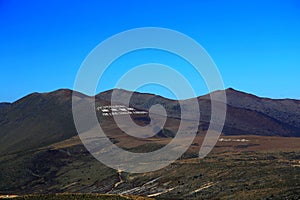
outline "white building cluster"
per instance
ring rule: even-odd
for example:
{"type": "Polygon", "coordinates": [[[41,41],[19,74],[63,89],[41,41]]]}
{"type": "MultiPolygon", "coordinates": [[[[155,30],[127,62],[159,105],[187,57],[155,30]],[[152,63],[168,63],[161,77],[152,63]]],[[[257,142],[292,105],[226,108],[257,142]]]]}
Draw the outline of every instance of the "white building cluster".
{"type": "Polygon", "coordinates": [[[97,111],[99,111],[101,112],[103,116],[107,116],[122,115],[130,115],[132,114],[139,115],[137,114],[144,115],[149,113],[145,111],[139,111],[134,108],[129,107],[122,105],[109,105],[107,106],[101,106],[97,107],[97,111]]]}
{"type": "Polygon", "coordinates": [[[247,142],[250,140],[244,139],[238,139],[224,138],[220,138],[219,141],[222,142],[247,142]]]}

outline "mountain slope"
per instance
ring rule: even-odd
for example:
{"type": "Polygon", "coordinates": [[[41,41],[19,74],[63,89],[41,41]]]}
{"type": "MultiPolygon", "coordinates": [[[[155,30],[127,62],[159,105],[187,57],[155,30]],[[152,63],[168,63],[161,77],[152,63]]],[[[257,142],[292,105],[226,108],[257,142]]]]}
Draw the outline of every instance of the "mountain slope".
{"type": "MultiPolygon", "coordinates": [[[[59,90],[48,93],[33,93],[13,103],[0,104],[0,194],[61,193],[86,193],[129,194],[153,197],[160,199],[207,199],[211,198],[224,199],[266,199],[275,195],[279,199],[299,199],[300,152],[299,138],[291,137],[266,137],[250,135],[284,136],[300,136],[299,101],[289,100],[276,100],[261,98],[234,90],[226,90],[228,100],[227,109],[227,116],[223,131],[223,135],[212,151],[206,158],[199,161],[198,155],[201,144],[203,133],[209,125],[210,113],[210,100],[208,95],[198,97],[201,112],[199,134],[187,152],[180,158],[166,168],[154,172],[142,174],[131,174],[109,168],[94,158],[85,147],[77,135],[72,116],[72,94],[76,95],[77,102],[92,98],[70,90],[59,90]],[[280,181],[275,181],[280,177],[280,181]]],[[[153,104],[161,104],[167,109],[168,117],[165,127],[156,136],[149,139],[138,139],[127,135],[114,123],[113,118],[102,116],[100,112],[98,117],[103,129],[113,143],[122,148],[135,153],[154,151],[169,143],[176,132],[176,128],[180,122],[180,111],[179,102],[150,94],[134,93],[130,103],[131,107],[142,110],[148,110],[153,104]]],[[[96,106],[109,105],[111,91],[107,91],[96,96],[96,106]]],[[[147,115],[131,115],[132,119],[139,125],[149,124],[150,120],[147,115]]],[[[123,98],[129,91],[122,90],[116,90],[119,99],[123,98]]],[[[182,104],[188,104],[191,100],[182,100],[182,104]]]]}
{"type": "Polygon", "coordinates": [[[9,152],[20,151],[36,148],[66,139],[77,134],[73,122],[71,107],[71,97],[72,91],[68,90],[59,90],[54,92],[41,94],[39,93],[33,93],[11,104],[8,109],[1,111],[0,128],[0,151],[2,155],[9,152]]]}
{"type": "MultiPolygon", "coordinates": [[[[225,91],[227,98],[227,114],[223,132],[224,135],[240,135],[247,134],[271,136],[293,136],[300,137],[300,101],[287,99],[279,99],[281,100],[274,99],[262,98],[229,88],[225,91]]],[[[167,99],[156,95],[137,93],[133,93],[130,103],[131,106],[144,110],[148,110],[152,105],[159,104],[163,105],[167,111],[168,117],[175,118],[180,118],[180,106],[178,101],[167,99]]],[[[210,94],[198,97],[199,106],[201,114],[200,120],[201,124],[200,128],[204,131],[207,130],[211,116],[211,104],[209,95],[210,94]]],[[[112,90],[97,95],[97,99],[107,100],[108,101],[111,97],[112,90]]],[[[130,93],[124,90],[117,90],[116,93],[117,99],[121,99],[130,93]]],[[[180,103],[184,105],[189,103],[189,100],[182,100],[180,103]]],[[[218,96],[218,91],[216,92],[218,96]]]]}
{"type": "MultiPolygon", "coordinates": [[[[262,98],[249,94],[242,92],[237,91],[230,88],[226,90],[228,110],[225,128],[228,127],[232,129],[239,129],[246,134],[264,135],[289,136],[293,136],[300,137],[300,101],[288,99],[276,99],[262,98]]],[[[230,131],[230,132],[225,129],[224,132],[226,134],[239,134],[239,132],[230,131]]]]}
{"type": "MultiPolygon", "coordinates": [[[[50,93],[33,93],[13,103],[0,103],[0,155],[42,147],[57,142],[62,141],[73,136],[77,135],[73,120],[72,111],[72,90],[58,90],[50,93]]],[[[300,136],[300,101],[294,100],[276,100],[259,97],[231,89],[227,89],[227,116],[223,131],[223,135],[242,135],[246,134],[253,135],[280,136],[300,136]]],[[[142,110],[148,110],[152,105],[161,104],[166,108],[169,119],[180,120],[180,107],[178,101],[167,99],[153,94],[133,93],[130,103],[131,106],[142,110]]],[[[198,97],[201,112],[200,123],[200,131],[204,131],[208,128],[210,117],[210,102],[209,95],[198,97]]],[[[96,97],[96,105],[109,105],[112,90],[98,94],[96,97]]],[[[129,92],[125,90],[115,90],[117,94],[117,99],[123,99],[129,92]]],[[[115,128],[110,130],[110,134],[116,134],[122,131],[115,128]]],[[[76,92],[76,96],[80,99],[89,97],[76,92]]],[[[150,122],[145,118],[139,118],[142,124],[150,122]]],[[[190,100],[183,100],[179,103],[188,104],[190,100]]]]}

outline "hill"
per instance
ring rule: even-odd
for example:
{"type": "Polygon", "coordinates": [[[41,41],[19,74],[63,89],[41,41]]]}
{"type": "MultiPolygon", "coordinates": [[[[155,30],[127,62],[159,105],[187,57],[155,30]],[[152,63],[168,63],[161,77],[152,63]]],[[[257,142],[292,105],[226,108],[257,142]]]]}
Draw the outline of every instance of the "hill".
{"type": "MultiPolygon", "coordinates": [[[[77,132],[74,125],[72,113],[72,90],[61,89],[50,93],[33,93],[13,103],[0,103],[0,155],[4,155],[9,153],[35,149],[76,136],[77,132]]],[[[227,89],[227,115],[226,120],[222,134],[227,135],[252,135],[273,136],[300,137],[300,101],[287,99],[278,100],[263,98],[241,92],[231,89],[227,89]]],[[[178,101],[168,99],[152,94],[134,93],[129,104],[134,108],[142,110],[148,110],[153,104],[161,104],[166,108],[168,116],[167,124],[172,125],[167,128],[175,132],[178,126],[180,117],[180,109],[178,101]]],[[[208,127],[210,118],[210,102],[209,95],[198,97],[201,113],[199,133],[206,131],[208,127]]],[[[95,95],[96,105],[109,105],[112,90],[95,95]]],[[[145,117],[135,119],[136,123],[145,124],[149,123],[149,118],[145,117]]],[[[107,127],[108,131],[113,135],[122,132],[116,127],[107,127]]],[[[129,91],[123,90],[116,90],[117,97],[120,98],[129,91]]],[[[80,99],[91,98],[75,91],[75,95],[80,99]]],[[[161,133],[157,136],[169,137],[174,134],[170,132],[166,136],[161,133]]],[[[188,104],[190,100],[184,100],[180,103],[188,104]]],[[[98,116],[100,121],[101,116],[98,116]]]]}
{"type": "MultiPolygon", "coordinates": [[[[300,172],[299,101],[287,99],[279,100],[263,98],[230,89],[226,90],[228,100],[227,105],[227,119],[221,137],[211,153],[204,159],[199,161],[198,154],[202,139],[210,119],[210,102],[209,95],[198,97],[201,113],[198,135],[189,149],[182,157],[167,167],[154,172],[142,174],[130,174],[109,168],[98,161],[88,152],[77,135],[72,116],[72,93],[79,102],[93,98],[80,93],[65,89],[47,93],[33,93],[13,103],[4,103],[0,105],[0,195],[20,195],[19,199],[28,199],[27,194],[48,194],[44,196],[29,196],[34,199],[41,197],[55,199],[57,193],[77,193],[76,199],[81,198],[80,194],[85,195],[96,193],[90,197],[94,198],[96,194],[104,194],[135,195],[159,199],[206,199],[210,198],[221,199],[300,199],[300,172]]],[[[146,111],[153,105],[158,103],[166,108],[168,116],[165,126],[156,136],[146,139],[138,139],[127,135],[117,126],[112,117],[105,117],[98,112],[98,119],[108,136],[117,146],[132,152],[148,152],[156,150],[169,143],[176,131],[180,122],[180,110],[177,101],[150,94],[134,93],[129,106],[138,111],[146,111]]],[[[110,105],[110,97],[112,90],[96,95],[96,107],[110,105]]],[[[139,125],[144,125],[150,123],[150,119],[147,115],[131,115],[132,119],[139,125]]],[[[116,90],[118,100],[129,92],[124,90],[116,90]]],[[[188,100],[181,100],[182,105],[190,102],[188,100]]],[[[124,198],[119,196],[112,196],[118,198],[124,198]]]]}

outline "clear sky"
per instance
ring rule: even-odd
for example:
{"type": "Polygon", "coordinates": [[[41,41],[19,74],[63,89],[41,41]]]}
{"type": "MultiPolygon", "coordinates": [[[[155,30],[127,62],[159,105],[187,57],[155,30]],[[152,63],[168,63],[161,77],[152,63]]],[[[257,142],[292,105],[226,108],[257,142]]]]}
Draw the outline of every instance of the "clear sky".
{"type": "MultiPolygon", "coordinates": [[[[85,58],[94,47],[102,41],[113,35],[126,30],[139,27],[162,27],[177,30],[191,37],[201,44],[208,52],[220,70],[225,86],[262,96],[276,98],[300,98],[300,1],[296,0],[261,0],[241,1],[226,0],[222,1],[208,0],[137,0],[133,1],[99,0],[84,1],[50,0],[40,1],[26,0],[0,0],[0,68],[1,72],[0,102],[12,102],[32,92],[46,92],[61,88],[68,88],[72,89],[77,71],[85,58]]],[[[99,91],[108,89],[114,85],[113,80],[104,86],[99,86],[99,91]]],[[[161,94],[168,97],[168,93],[163,91],[148,88],[149,92],[161,94]]],[[[203,93],[207,90],[200,90],[199,94],[203,93]]]]}

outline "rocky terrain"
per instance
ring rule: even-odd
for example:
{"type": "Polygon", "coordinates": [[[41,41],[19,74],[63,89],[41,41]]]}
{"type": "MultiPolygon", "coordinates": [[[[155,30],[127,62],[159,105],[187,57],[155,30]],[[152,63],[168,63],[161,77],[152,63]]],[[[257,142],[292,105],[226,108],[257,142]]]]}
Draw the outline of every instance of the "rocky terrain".
{"type": "MultiPolygon", "coordinates": [[[[227,89],[227,117],[221,137],[211,153],[206,158],[199,160],[198,155],[200,146],[207,129],[210,117],[210,101],[207,95],[198,97],[201,113],[199,130],[197,136],[188,151],[179,159],[167,167],[157,171],[141,174],[131,174],[109,168],[98,161],[88,152],[77,135],[72,116],[72,90],[60,90],[49,93],[33,93],[13,103],[0,103],[0,195],[17,195],[19,199],[27,199],[21,195],[34,194],[45,194],[68,193],[80,195],[85,194],[105,194],[134,195],[158,199],[292,199],[300,199],[300,105],[299,101],[287,99],[277,100],[261,98],[231,89],[227,89]]],[[[129,106],[138,111],[147,111],[151,105],[160,104],[164,106],[168,114],[168,118],[164,127],[156,136],[146,139],[137,139],[122,132],[114,122],[113,117],[104,117],[99,111],[98,118],[111,141],[120,147],[132,152],[151,152],[168,144],[178,129],[180,112],[177,101],[150,94],[134,93],[129,106]]],[[[110,104],[111,91],[107,91],[96,96],[96,107],[110,104]]],[[[130,117],[139,125],[149,124],[151,120],[147,114],[141,115],[134,115],[130,117]]],[[[80,99],[92,98],[76,92],[74,94],[80,99]]],[[[129,91],[118,90],[119,99],[129,91]]],[[[182,100],[184,104],[190,100],[182,100]]],[[[45,196],[43,198],[54,198],[45,196]]],[[[120,199],[124,197],[115,197],[120,199]]]]}

